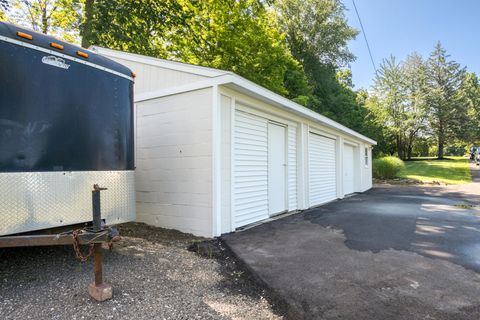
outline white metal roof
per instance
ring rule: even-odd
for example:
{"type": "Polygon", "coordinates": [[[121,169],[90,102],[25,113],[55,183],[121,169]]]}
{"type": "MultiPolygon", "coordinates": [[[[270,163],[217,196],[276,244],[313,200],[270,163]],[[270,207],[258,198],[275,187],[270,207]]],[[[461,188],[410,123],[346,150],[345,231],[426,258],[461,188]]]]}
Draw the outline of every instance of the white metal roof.
{"type": "Polygon", "coordinates": [[[98,47],[92,47],[91,50],[109,57],[122,59],[189,73],[205,76],[207,79],[189,83],[190,84],[138,94],[135,98],[135,102],[139,102],[189,91],[197,90],[214,86],[223,85],[274,105],[280,108],[294,113],[307,118],[320,124],[340,131],[350,136],[354,137],[376,146],[377,142],[331,119],[315,112],[257,84],[242,77],[232,72],[199,66],[177,62],[124,52],[98,47]]]}
{"type": "Polygon", "coordinates": [[[218,69],[211,68],[200,66],[179,62],[156,58],[137,54],[124,52],[96,46],[91,46],[89,49],[99,54],[114,58],[123,59],[154,66],[185,72],[203,76],[208,77],[214,77],[226,74],[231,74],[231,72],[218,69]]]}

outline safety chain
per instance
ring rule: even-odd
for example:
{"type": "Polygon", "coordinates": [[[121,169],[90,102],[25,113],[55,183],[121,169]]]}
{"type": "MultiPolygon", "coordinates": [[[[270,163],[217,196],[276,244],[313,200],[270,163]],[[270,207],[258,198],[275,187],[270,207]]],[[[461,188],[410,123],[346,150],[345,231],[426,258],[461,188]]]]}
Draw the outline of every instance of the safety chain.
{"type": "Polygon", "coordinates": [[[81,262],[85,262],[90,258],[93,253],[94,249],[94,245],[93,243],[89,245],[89,249],[88,254],[84,256],[81,251],[79,243],[77,238],[79,233],[83,231],[79,228],[78,230],[74,230],[72,233],[73,239],[73,246],[76,256],[77,259],[81,262]]]}

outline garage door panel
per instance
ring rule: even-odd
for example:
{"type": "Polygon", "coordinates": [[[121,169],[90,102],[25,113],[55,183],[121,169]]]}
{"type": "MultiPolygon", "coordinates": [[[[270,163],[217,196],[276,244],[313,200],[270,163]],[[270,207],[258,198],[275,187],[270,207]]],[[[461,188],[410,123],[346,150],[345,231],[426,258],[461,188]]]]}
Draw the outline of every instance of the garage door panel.
{"type": "Polygon", "coordinates": [[[267,218],[268,218],[268,139],[267,120],[247,113],[236,110],[235,115],[234,156],[234,190],[233,194],[234,204],[233,223],[235,228],[267,218]]]}
{"type": "Polygon", "coordinates": [[[256,216],[252,213],[250,213],[245,217],[247,218],[242,218],[241,216],[237,217],[236,224],[237,222],[238,226],[237,228],[243,226],[253,223],[257,222],[264,219],[263,216],[263,208],[261,212],[258,216],[256,216]]]}
{"type": "Polygon", "coordinates": [[[262,200],[254,200],[248,199],[248,200],[243,202],[242,205],[238,206],[238,208],[244,211],[244,212],[250,209],[255,210],[259,209],[257,208],[262,208],[263,204],[262,200]]]}
{"type": "Polygon", "coordinates": [[[309,137],[309,198],[310,206],[314,206],[333,200],[337,198],[336,189],[336,140],[310,132],[309,137]]]}

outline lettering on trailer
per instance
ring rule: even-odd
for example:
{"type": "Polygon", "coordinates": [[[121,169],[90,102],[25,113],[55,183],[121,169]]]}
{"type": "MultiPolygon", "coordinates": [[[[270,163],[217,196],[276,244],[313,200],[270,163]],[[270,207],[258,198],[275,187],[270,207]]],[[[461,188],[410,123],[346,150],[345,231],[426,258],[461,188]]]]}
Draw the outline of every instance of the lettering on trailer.
{"type": "Polygon", "coordinates": [[[70,66],[70,65],[65,63],[65,60],[59,57],[51,56],[44,56],[42,59],[42,63],[57,67],[68,70],[70,66]]]}

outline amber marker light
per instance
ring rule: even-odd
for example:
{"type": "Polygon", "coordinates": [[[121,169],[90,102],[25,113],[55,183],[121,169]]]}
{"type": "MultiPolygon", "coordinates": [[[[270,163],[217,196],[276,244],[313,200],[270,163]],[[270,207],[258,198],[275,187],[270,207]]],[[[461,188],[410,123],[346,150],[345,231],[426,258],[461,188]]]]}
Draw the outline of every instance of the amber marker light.
{"type": "Polygon", "coordinates": [[[28,34],[18,31],[20,32],[15,33],[17,34],[17,36],[30,40],[34,39],[33,38],[30,34],[28,34]]]}
{"type": "Polygon", "coordinates": [[[136,77],[136,73],[132,72],[131,71],[131,75],[134,79],[136,77]]]}
{"type": "Polygon", "coordinates": [[[62,50],[64,49],[64,46],[53,42],[52,43],[51,41],[50,46],[57,49],[62,50]]]}
{"type": "Polygon", "coordinates": [[[89,56],[88,54],[80,51],[77,51],[76,53],[77,55],[82,57],[84,58],[88,58],[89,56]]]}

